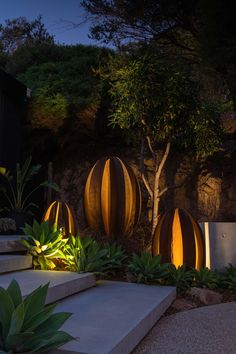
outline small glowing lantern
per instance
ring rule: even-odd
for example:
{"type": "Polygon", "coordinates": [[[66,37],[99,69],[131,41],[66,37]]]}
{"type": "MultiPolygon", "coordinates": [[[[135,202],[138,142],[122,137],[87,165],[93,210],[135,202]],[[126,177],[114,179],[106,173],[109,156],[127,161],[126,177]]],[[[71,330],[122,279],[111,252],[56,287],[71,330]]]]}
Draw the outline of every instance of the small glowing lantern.
{"type": "Polygon", "coordinates": [[[71,211],[69,207],[66,203],[58,201],[54,201],[48,208],[45,213],[43,217],[43,221],[49,221],[49,224],[52,225],[56,223],[57,224],[59,228],[63,228],[63,232],[66,236],[70,234],[74,235],[75,228],[74,227],[74,219],[71,211]]]}
{"type": "Polygon", "coordinates": [[[176,208],[167,212],[160,217],[154,234],[152,249],[153,255],[162,254],[162,262],[169,262],[173,264],[177,267],[185,264],[189,267],[195,268],[199,270],[204,264],[205,255],[202,232],[199,226],[190,213],[182,209],[176,208]]]}
{"type": "Polygon", "coordinates": [[[113,235],[117,236],[123,234],[131,234],[133,228],[137,223],[139,219],[141,210],[141,193],[138,181],[131,167],[129,166],[117,157],[112,157],[110,158],[104,158],[96,162],[89,174],[86,183],[84,197],[84,205],[85,215],[89,226],[95,230],[104,232],[107,235],[113,235]]]}

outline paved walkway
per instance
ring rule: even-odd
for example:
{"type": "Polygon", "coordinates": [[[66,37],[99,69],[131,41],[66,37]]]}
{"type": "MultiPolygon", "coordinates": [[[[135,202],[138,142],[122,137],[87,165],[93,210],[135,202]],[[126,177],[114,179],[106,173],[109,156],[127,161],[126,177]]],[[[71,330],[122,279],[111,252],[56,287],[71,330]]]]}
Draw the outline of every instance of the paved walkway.
{"type": "Polygon", "coordinates": [[[223,304],[203,307],[175,314],[164,318],[159,321],[150,332],[138,346],[132,354],[197,354],[236,354],[236,302],[232,302],[223,304]]]}

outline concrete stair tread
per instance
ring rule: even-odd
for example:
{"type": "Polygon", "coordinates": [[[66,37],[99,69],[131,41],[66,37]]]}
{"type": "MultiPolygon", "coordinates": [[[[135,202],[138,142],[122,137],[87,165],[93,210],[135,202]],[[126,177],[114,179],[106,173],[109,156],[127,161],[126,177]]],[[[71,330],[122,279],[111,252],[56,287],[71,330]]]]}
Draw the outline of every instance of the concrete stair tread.
{"type": "Polygon", "coordinates": [[[46,302],[48,304],[62,299],[71,295],[87,289],[91,287],[96,285],[95,279],[94,275],[90,273],[86,273],[80,274],[74,272],[58,271],[25,270],[23,271],[0,275],[0,286],[5,288],[8,286],[12,279],[15,279],[20,285],[22,291],[22,295],[25,296],[30,293],[38,287],[47,283],[49,283],[49,288],[47,297],[46,302]]]}
{"type": "Polygon", "coordinates": [[[14,252],[23,251],[25,250],[25,247],[19,242],[22,236],[18,235],[0,235],[0,253],[14,252]]]}
{"type": "Polygon", "coordinates": [[[20,255],[0,254],[0,273],[7,273],[19,270],[28,269],[32,267],[32,256],[28,255],[20,255]]]}
{"type": "Polygon", "coordinates": [[[170,305],[176,296],[176,289],[172,287],[165,287],[151,286],[119,282],[101,281],[97,283],[97,287],[80,294],[74,295],[66,299],[61,301],[57,304],[56,311],[66,311],[74,313],[61,328],[79,340],[73,341],[52,352],[52,354],[70,354],[74,353],[93,354],[129,354],[153,326],[170,305]]]}

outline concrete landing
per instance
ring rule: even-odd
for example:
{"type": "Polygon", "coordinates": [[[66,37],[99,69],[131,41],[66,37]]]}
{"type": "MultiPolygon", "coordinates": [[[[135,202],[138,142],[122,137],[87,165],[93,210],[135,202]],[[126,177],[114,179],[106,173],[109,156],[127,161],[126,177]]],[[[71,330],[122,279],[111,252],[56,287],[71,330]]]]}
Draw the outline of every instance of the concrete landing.
{"type": "Polygon", "coordinates": [[[3,273],[12,272],[25,269],[28,269],[32,267],[32,256],[28,255],[0,255],[0,274],[3,273]]]}
{"type": "Polygon", "coordinates": [[[52,354],[71,354],[75,353],[92,354],[129,354],[153,326],[170,305],[176,296],[176,290],[172,287],[163,287],[142,285],[118,282],[101,281],[97,283],[97,287],[80,294],[68,298],[58,303],[56,311],[68,311],[73,313],[70,319],[64,324],[63,329],[79,340],[73,341],[52,352],[52,354]]]}
{"type": "Polygon", "coordinates": [[[22,295],[25,296],[34,290],[41,285],[43,285],[49,282],[49,288],[46,303],[49,304],[89,288],[96,285],[95,278],[93,274],[87,273],[82,274],[78,274],[74,272],[56,271],[27,270],[24,271],[0,275],[0,286],[5,288],[8,286],[12,279],[15,279],[20,285],[22,291],[22,295]]]}
{"type": "Polygon", "coordinates": [[[21,236],[15,235],[0,235],[0,253],[6,253],[13,252],[24,251],[25,249],[25,247],[19,242],[21,238],[21,236]]]}

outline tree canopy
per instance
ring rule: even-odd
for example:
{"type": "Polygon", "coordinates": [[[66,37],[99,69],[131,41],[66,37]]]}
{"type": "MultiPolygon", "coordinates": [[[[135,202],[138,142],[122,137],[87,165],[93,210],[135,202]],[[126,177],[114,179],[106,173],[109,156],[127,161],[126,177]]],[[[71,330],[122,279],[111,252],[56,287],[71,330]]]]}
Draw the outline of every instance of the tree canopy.
{"type": "Polygon", "coordinates": [[[40,15],[34,20],[30,21],[24,17],[21,17],[13,19],[7,19],[4,24],[6,25],[0,24],[0,41],[2,48],[3,52],[8,53],[12,53],[18,48],[25,44],[33,44],[47,43],[52,44],[54,41],[54,37],[47,32],[45,26],[42,22],[42,16],[40,15]]]}
{"type": "Polygon", "coordinates": [[[167,52],[171,51],[173,56],[183,57],[189,61],[212,68],[223,77],[227,85],[236,109],[236,66],[235,62],[236,50],[236,4],[234,0],[225,1],[221,0],[144,0],[83,0],[82,4],[87,11],[93,17],[93,24],[91,28],[91,36],[96,39],[115,43],[118,47],[137,44],[140,45],[157,43],[162,49],[163,56],[167,52]]]}

